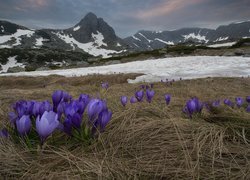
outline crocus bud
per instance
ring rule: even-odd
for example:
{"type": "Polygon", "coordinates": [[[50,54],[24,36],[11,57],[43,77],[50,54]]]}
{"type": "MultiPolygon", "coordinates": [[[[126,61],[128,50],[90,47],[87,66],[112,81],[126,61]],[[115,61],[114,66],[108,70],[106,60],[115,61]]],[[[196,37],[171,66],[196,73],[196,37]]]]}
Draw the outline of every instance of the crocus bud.
{"type": "Polygon", "coordinates": [[[144,95],[144,91],[142,90],[138,91],[135,93],[135,96],[139,103],[140,102],[143,100],[144,95]]]}
{"type": "Polygon", "coordinates": [[[242,106],[244,102],[243,98],[239,97],[237,97],[235,98],[236,104],[239,108],[240,107],[242,106]]]}
{"type": "Polygon", "coordinates": [[[150,104],[155,94],[155,92],[156,91],[147,89],[146,92],[146,94],[147,100],[150,104]]]}
{"type": "Polygon", "coordinates": [[[165,97],[166,104],[169,105],[171,100],[171,95],[169,94],[165,94],[164,98],[165,97]]]}
{"type": "Polygon", "coordinates": [[[137,102],[137,99],[133,96],[132,98],[131,96],[130,103],[133,104],[137,102]]]}
{"type": "Polygon", "coordinates": [[[126,96],[121,96],[120,100],[122,105],[125,107],[127,103],[128,99],[126,96]]]}
{"type": "Polygon", "coordinates": [[[23,136],[29,133],[29,132],[31,128],[31,120],[29,116],[30,115],[23,115],[21,118],[16,120],[16,125],[18,133],[22,136],[23,136]]]}

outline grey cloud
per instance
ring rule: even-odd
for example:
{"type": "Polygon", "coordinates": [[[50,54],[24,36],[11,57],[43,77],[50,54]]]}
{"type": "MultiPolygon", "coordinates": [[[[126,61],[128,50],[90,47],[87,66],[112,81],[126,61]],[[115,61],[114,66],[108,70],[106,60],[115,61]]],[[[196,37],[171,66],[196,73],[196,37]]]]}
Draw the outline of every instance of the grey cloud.
{"type": "Polygon", "coordinates": [[[203,27],[210,27],[214,28],[220,24],[226,24],[230,22],[250,19],[250,13],[249,9],[250,5],[250,0],[194,0],[195,4],[189,4],[180,8],[172,9],[170,14],[164,15],[143,19],[139,19],[137,16],[138,12],[148,11],[174,0],[90,0],[12,0],[0,0],[0,19],[5,19],[22,24],[29,27],[36,28],[42,28],[46,27],[53,28],[64,28],[74,26],[87,13],[91,11],[103,18],[115,29],[117,34],[122,37],[125,37],[134,33],[141,29],[158,30],[169,30],[184,27],[200,26],[203,27]]]}

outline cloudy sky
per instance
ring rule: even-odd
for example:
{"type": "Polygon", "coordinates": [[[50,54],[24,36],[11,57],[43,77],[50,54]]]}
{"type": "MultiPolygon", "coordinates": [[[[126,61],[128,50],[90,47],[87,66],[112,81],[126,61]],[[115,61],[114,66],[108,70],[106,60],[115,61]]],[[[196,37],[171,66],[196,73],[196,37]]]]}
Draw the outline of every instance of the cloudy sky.
{"type": "Polygon", "coordinates": [[[214,28],[221,24],[227,24],[232,22],[248,20],[250,19],[250,0],[0,0],[0,19],[9,20],[26,26],[32,28],[65,28],[73,26],[83,18],[86,13],[91,12],[95,13],[98,17],[102,17],[107,22],[114,28],[118,36],[125,37],[135,33],[139,30],[171,30],[186,27],[203,27],[214,28]]]}

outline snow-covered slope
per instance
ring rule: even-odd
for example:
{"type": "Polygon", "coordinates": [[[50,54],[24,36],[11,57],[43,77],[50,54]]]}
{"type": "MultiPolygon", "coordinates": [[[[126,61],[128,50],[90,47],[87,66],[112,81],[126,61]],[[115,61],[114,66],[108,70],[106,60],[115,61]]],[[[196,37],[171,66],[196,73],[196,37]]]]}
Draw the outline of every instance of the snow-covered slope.
{"type": "Polygon", "coordinates": [[[77,47],[90,54],[94,56],[101,56],[104,58],[112,57],[111,56],[111,54],[121,53],[122,51],[109,50],[107,49],[102,48],[102,46],[106,46],[107,48],[107,44],[103,41],[104,39],[103,35],[99,32],[97,30],[97,34],[92,33],[92,37],[94,40],[93,42],[85,43],[81,43],[78,41],[73,37],[69,35],[58,32],[59,33],[53,33],[61,39],[66,43],[71,45],[73,50],[77,47]]]}
{"type": "Polygon", "coordinates": [[[127,80],[131,83],[142,82],[144,81],[149,82],[156,82],[161,80],[170,79],[178,79],[181,77],[185,79],[201,78],[206,77],[233,77],[250,76],[250,58],[238,57],[221,57],[199,56],[195,56],[193,57],[185,57],[167,58],[154,60],[150,60],[131,62],[123,64],[118,64],[114,65],[93,67],[73,69],[61,70],[47,71],[23,72],[12,74],[1,74],[1,76],[47,76],[52,74],[65,76],[69,77],[74,76],[84,76],[93,74],[136,73],[145,74],[138,77],[134,80],[127,80]]]}
{"type": "Polygon", "coordinates": [[[16,46],[21,45],[22,36],[25,36],[29,38],[34,34],[34,31],[32,30],[28,30],[18,29],[16,33],[10,35],[6,35],[0,36],[0,47],[1,45],[2,44],[7,43],[11,41],[14,41],[14,43],[10,43],[12,44],[8,46],[10,47],[12,47],[16,46]]]}
{"type": "Polygon", "coordinates": [[[25,67],[22,63],[18,63],[16,59],[16,56],[12,56],[14,57],[10,57],[9,56],[8,61],[7,63],[3,65],[0,63],[2,70],[0,68],[0,73],[6,73],[7,72],[9,68],[16,67],[25,67]]]}

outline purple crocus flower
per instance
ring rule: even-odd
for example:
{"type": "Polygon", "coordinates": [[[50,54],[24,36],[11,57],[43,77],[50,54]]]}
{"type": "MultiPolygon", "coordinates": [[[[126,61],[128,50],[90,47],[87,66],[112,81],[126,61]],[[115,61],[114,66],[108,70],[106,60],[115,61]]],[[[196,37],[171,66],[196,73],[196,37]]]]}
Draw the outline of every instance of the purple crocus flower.
{"type": "Polygon", "coordinates": [[[70,119],[66,119],[63,123],[64,128],[63,129],[65,133],[71,136],[72,134],[72,123],[70,119]]]}
{"type": "Polygon", "coordinates": [[[63,98],[63,94],[64,95],[62,90],[56,90],[52,95],[53,107],[53,111],[56,112],[57,112],[57,108],[59,104],[63,98]]]}
{"type": "Polygon", "coordinates": [[[35,103],[30,101],[28,102],[29,101],[19,100],[21,101],[16,102],[13,107],[13,108],[17,114],[20,119],[23,115],[29,115],[32,111],[33,107],[33,103],[35,103]]]}
{"type": "Polygon", "coordinates": [[[146,94],[147,100],[150,104],[155,94],[155,92],[156,91],[147,89],[146,92],[146,94]]]}
{"type": "Polygon", "coordinates": [[[81,94],[79,97],[79,101],[85,102],[84,103],[86,106],[90,101],[91,99],[89,95],[85,94],[81,94]]]}
{"type": "Polygon", "coordinates": [[[63,99],[61,99],[65,102],[68,102],[72,100],[72,96],[68,95],[70,94],[64,91],[63,92],[63,99]]]}
{"type": "Polygon", "coordinates": [[[76,100],[74,101],[73,101],[69,104],[66,105],[65,110],[65,114],[67,118],[68,116],[73,117],[75,113],[78,113],[81,117],[84,112],[86,105],[85,106],[84,102],[76,100]]]}
{"type": "Polygon", "coordinates": [[[246,99],[247,103],[250,103],[250,96],[247,96],[246,99]]]}
{"type": "Polygon", "coordinates": [[[32,113],[36,118],[40,113],[40,110],[42,103],[40,102],[35,102],[33,106],[32,113]]]}
{"type": "Polygon", "coordinates": [[[203,107],[203,103],[198,100],[200,99],[196,98],[193,98],[193,102],[194,100],[196,104],[196,112],[200,113],[202,111],[203,107]]]}
{"type": "Polygon", "coordinates": [[[189,115],[190,117],[191,118],[193,117],[191,116],[195,113],[201,113],[201,112],[203,108],[203,103],[198,100],[200,99],[196,98],[191,98],[193,99],[188,100],[184,109],[183,108],[183,112],[189,115]]]}
{"type": "Polygon", "coordinates": [[[38,116],[36,120],[36,130],[38,133],[41,139],[42,143],[46,140],[46,138],[52,134],[55,129],[59,126],[58,116],[55,112],[51,111],[45,111],[42,116],[43,117],[38,116]]]}
{"type": "Polygon", "coordinates": [[[128,101],[128,98],[125,96],[121,96],[120,100],[122,105],[125,107],[128,101]]]}
{"type": "Polygon", "coordinates": [[[30,130],[32,125],[31,122],[31,120],[29,116],[27,115],[23,115],[21,118],[16,120],[16,126],[18,133],[22,136],[23,136],[29,133],[30,130]]]}
{"type": "Polygon", "coordinates": [[[236,104],[239,108],[240,107],[242,106],[244,102],[243,98],[239,97],[237,97],[235,98],[236,104]]]}
{"type": "Polygon", "coordinates": [[[7,138],[9,135],[8,130],[5,128],[3,128],[0,132],[0,137],[5,138],[7,138]]]}
{"type": "Polygon", "coordinates": [[[166,94],[164,95],[167,106],[168,104],[169,106],[171,99],[171,95],[170,94],[166,94]]]}
{"type": "Polygon", "coordinates": [[[17,113],[11,112],[8,114],[10,122],[13,126],[15,124],[18,117],[16,114],[17,113]]]}
{"type": "Polygon", "coordinates": [[[107,90],[109,87],[109,86],[108,82],[102,82],[101,85],[102,88],[107,90]]]}
{"type": "Polygon", "coordinates": [[[98,99],[92,99],[88,105],[87,112],[89,119],[89,121],[93,123],[94,122],[96,121],[100,113],[105,109],[107,109],[107,106],[105,101],[98,99]]]}
{"type": "Polygon", "coordinates": [[[246,110],[246,111],[250,113],[250,106],[249,104],[246,110]]]}
{"type": "Polygon", "coordinates": [[[224,102],[225,105],[232,107],[234,106],[233,101],[232,103],[229,99],[225,99],[224,102]]]}
{"type": "Polygon", "coordinates": [[[45,101],[43,102],[42,102],[40,106],[39,113],[41,115],[43,115],[45,111],[52,111],[53,109],[53,108],[49,101],[45,101]]]}
{"type": "Polygon", "coordinates": [[[73,117],[70,118],[72,123],[74,126],[75,127],[79,129],[81,127],[82,119],[81,115],[80,115],[77,113],[76,112],[73,116],[73,117]]]}
{"type": "Polygon", "coordinates": [[[112,116],[112,112],[107,109],[104,110],[99,114],[98,121],[99,122],[101,131],[105,131],[104,130],[109,121],[111,120],[112,116]]]}
{"type": "Polygon", "coordinates": [[[60,102],[57,108],[57,111],[56,111],[58,115],[58,118],[60,121],[61,117],[65,111],[66,103],[62,101],[63,102],[60,102]]]}
{"type": "Polygon", "coordinates": [[[144,95],[144,91],[142,90],[138,91],[135,93],[135,96],[139,103],[140,102],[143,100],[144,95]]]}
{"type": "Polygon", "coordinates": [[[191,118],[192,114],[196,111],[196,102],[192,99],[190,100],[186,103],[186,107],[188,107],[186,109],[188,113],[190,116],[191,118]]]}
{"type": "Polygon", "coordinates": [[[131,96],[130,103],[133,104],[137,102],[137,99],[133,96],[132,98],[131,96]]]}
{"type": "Polygon", "coordinates": [[[145,89],[145,85],[140,85],[141,90],[142,89],[145,89]]]}
{"type": "Polygon", "coordinates": [[[212,102],[212,106],[215,107],[219,107],[220,105],[220,100],[215,100],[217,101],[212,102]]]}

